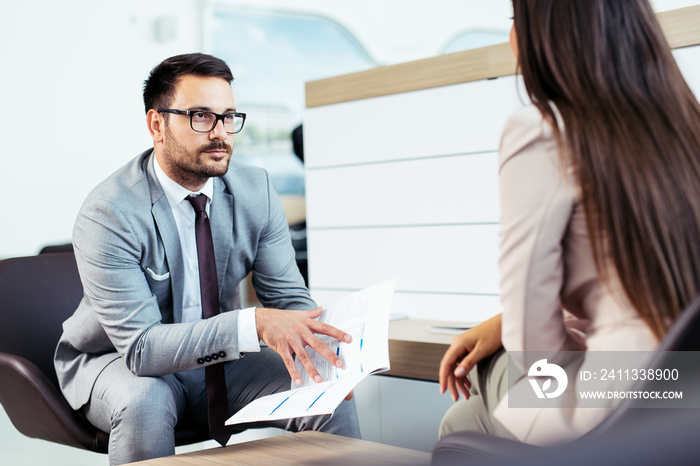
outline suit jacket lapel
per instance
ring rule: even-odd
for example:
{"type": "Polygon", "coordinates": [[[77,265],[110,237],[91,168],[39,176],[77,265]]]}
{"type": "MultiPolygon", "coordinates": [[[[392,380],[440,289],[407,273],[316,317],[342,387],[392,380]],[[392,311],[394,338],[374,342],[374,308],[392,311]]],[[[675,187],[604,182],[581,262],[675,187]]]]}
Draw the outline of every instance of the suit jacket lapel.
{"type": "Polygon", "coordinates": [[[162,240],[171,280],[173,312],[172,316],[163,315],[165,322],[169,321],[177,323],[182,321],[182,305],[184,290],[184,277],[182,272],[184,266],[181,246],[176,223],[172,213],[171,207],[160,185],[157,180],[153,166],[154,162],[153,155],[148,160],[147,165],[152,205],[152,214],[162,240]]]}
{"type": "Polygon", "coordinates": [[[210,209],[210,221],[214,246],[217,269],[217,278],[220,295],[222,289],[232,247],[233,247],[233,196],[225,190],[225,183],[219,178],[214,178],[214,193],[210,209]]]}

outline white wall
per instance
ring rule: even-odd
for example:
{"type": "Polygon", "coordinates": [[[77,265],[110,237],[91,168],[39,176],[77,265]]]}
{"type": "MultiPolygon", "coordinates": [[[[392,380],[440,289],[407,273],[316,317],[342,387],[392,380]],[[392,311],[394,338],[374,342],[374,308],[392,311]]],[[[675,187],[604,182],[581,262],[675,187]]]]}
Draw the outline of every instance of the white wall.
{"type": "Polygon", "coordinates": [[[392,277],[398,278],[394,312],[424,319],[481,321],[499,312],[498,241],[499,215],[497,153],[501,129],[506,119],[521,103],[514,76],[448,86],[307,109],[305,117],[305,145],[309,274],[313,296],[322,302],[392,277]]]}
{"type": "MultiPolygon", "coordinates": [[[[484,320],[500,311],[499,299],[498,246],[499,214],[497,153],[501,130],[507,118],[528,97],[514,77],[510,76],[310,108],[304,114],[309,277],[313,297],[322,303],[387,279],[398,277],[394,312],[414,318],[475,322],[484,320]]],[[[689,83],[697,93],[700,86],[700,46],[675,50],[674,54],[689,83]]]]}
{"type": "Polygon", "coordinates": [[[152,144],[146,128],[140,87],[151,68],[168,56],[200,50],[202,46],[201,5],[199,0],[103,1],[79,0],[22,0],[3,2],[0,8],[0,120],[0,171],[4,196],[0,229],[0,259],[13,256],[36,254],[42,245],[69,242],[75,217],[84,198],[98,182],[152,144]],[[161,41],[156,38],[156,20],[166,17],[174,27],[174,36],[161,41]]]}

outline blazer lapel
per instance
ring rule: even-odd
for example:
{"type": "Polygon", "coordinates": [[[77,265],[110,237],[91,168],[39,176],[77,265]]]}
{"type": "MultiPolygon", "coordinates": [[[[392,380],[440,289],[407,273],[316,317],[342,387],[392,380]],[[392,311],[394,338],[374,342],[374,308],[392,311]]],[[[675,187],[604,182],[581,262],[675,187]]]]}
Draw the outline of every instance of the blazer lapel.
{"type": "Polygon", "coordinates": [[[214,193],[210,209],[210,221],[214,246],[217,269],[217,279],[219,288],[219,294],[221,294],[230,254],[233,246],[233,196],[225,190],[225,185],[222,180],[218,178],[214,178],[214,193]]]}
{"type": "Polygon", "coordinates": [[[164,315],[164,321],[181,322],[182,318],[182,305],[184,290],[184,277],[182,272],[184,266],[181,246],[176,223],[172,213],[171,207],[160,185],[157,180],[153,166],[153,154],[148,162],[147,168],[151,192],[152,214],[160,236],[162,240],[171,281],[172,291],[173,316],[164,315]]]}

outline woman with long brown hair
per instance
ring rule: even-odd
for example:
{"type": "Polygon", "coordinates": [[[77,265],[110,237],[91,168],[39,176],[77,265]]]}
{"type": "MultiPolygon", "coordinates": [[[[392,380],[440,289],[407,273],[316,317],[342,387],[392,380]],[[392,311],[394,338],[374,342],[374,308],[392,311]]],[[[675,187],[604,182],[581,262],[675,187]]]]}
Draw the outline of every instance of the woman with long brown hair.
{"type": "MultiPolygon", "coordinates": [[[[550,444],[573,439],[596,426],[613,408],[613,404],[597,410],[563,403],[560,408],[529,409],[508,407],[508,394],[527,379],[508,380],[506,351],[517,355],[515,361],[527,374],[527,352],[547,351],[553,354],[584,349],[586,357],[565,367],[570,375],[589,365],[592,352],[653,351],[679,314],[700,291],[700,106],[680,73],[648,0],[513,0],[514,18],[511,42],[531,105],[517,112],[506,122],[500,146],[501,250],[500,266],[503,313],[455,338],[440,365],[441,392],[448,390],[456,401],[460,393],[467,399],[454,405],[444,418],[440,435],[459,430],[477,430],[537,444],[550,444]]],[[[570,397],[578,381],[569,378],[570,397]]],[[[618,380],[610,385],[623,390],[626,385],[618,380]]]]}

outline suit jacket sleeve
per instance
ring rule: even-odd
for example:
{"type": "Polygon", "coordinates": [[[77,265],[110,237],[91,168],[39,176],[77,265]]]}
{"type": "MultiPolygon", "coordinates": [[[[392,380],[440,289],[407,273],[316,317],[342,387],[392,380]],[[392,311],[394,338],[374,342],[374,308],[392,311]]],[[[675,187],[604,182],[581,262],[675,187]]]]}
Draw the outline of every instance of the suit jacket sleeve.
{"type": "Polygon", "coordinates": [[[213,318],[191,323],[164,323],[157,296],[171,296],[169,289],[160,291],[158,287],[171,287],[168,270],[151,270],[158,262],[147,259],[164,247],[156,240],[135,232],[149,230],[143,223],[153,223],[149,207],[145,213],[125,215],[119,206],[102,198],[86,201],[77,219],[74,232],[76,258],[84,288],[84,298],[76,313],[85,313],[96,317],[69,320],[63,325],[73,347],[85,353],[110,352],[115,348],[131,372],[141,376],[156,376],[201,367],[197,359],[223,351],[227,354],[224,360],[239,358],[237,338],[237,312],[224,313],[213,318]],[[100,325],[101,329],[71,328],[73,321],[84,327],[100,325]]]}

